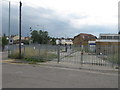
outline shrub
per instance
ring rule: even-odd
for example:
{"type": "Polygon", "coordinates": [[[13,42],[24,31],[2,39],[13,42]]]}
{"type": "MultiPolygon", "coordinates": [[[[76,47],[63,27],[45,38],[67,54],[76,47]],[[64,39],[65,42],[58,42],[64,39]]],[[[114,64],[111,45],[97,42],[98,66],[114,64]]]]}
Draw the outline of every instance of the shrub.
{"type": "Polygon", "coordinates": [[[37,62],[46,62],[43,60],[38,58],[34,58],[33,56],[33,58],[31,57],[29,58],[25,58],[25,60],[31,62],[31,63],[34,62],[32,63],[37,62]]]}
{"type": "MultiPolygon", "coordinates": [[[[7,56],[10,58],[15,59],[19,59],[19,51],[17,50],[12,52],[11,53],[11,54],[7,56]]],[[[21,55],[21,59],[25,58],[24,57],[23,52],[21,55]]]]}
{"type": "MultiPolygon", "coordinates": [[[[51,53],[51,52],[45,49],[39,49],[41,50],[35,49],[32,47],[26,47],[24,51],[23,47],[21,51],[22,51],[22,59],[26,59],[24,60],[28,61],[32,63],[33,62],[44,62],[58,57],[57,56],[55,53],[51,53]]],[[[12,52],[9,56],[11,58],[18,59],[19,57],[19,51],[17,48],[16,50],[12,52]]]]}

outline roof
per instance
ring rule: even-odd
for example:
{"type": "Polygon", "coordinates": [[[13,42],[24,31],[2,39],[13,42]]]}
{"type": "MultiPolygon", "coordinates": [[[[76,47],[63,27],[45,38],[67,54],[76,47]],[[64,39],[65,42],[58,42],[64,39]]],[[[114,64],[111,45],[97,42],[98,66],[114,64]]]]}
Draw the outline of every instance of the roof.
{"type": "Polygon", "coordinates": [[[92,36],[97,38],[97,37],[91,34],[81,33],[79,34],[73,38],[80,36],[92,36]]]}
{"type": "Polygon", "coordinates": [[[104,34],[106,33],[102,33],[98,36],[120,36],[119,34],[114,34],[108,33],[104,34]]]}
{"type": "Polygon", "coordinates": [[[65,38],[61,37],[63,38],[55,38],[58,40],[73,40],[75,38],[65,38]]]}
{"type": "MultiPolygon", "coordinates": [[[[19,36],[17,35],[11,38],[14,40],[19,40],[19,36]]],[[[21,37],[21,40],[24,40],[25,38],[26,37],[21,37]]]]}

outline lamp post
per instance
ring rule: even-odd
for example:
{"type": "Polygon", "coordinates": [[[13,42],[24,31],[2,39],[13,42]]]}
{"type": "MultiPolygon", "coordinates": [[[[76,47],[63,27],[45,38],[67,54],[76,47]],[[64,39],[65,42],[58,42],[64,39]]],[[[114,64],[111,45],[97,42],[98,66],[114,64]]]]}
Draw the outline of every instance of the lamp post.
{"type": "Polygon", "coordinates": [[[8,29],[9,39],[10,41],[10,0],[9,2],[9,22],[8,29]]]}
{"type": "MultiPolygon", "coordinates": [[[[9,3],[9,19],[8,24],[9,22],[8,27],[8,41],[10,42],[10,37],[11,39],[10,34],[10,0],[9,3]]],[[[9,42],[8,44],[8,57],[10,53],[10,44],[9,42]]]]}
{"type": "Polygon", "coordinates": [[[19,9],[20,7],[19,12],[19,59],[21,59],[21,10],[22,4],[20,0],[20,5],[19,9]]]}

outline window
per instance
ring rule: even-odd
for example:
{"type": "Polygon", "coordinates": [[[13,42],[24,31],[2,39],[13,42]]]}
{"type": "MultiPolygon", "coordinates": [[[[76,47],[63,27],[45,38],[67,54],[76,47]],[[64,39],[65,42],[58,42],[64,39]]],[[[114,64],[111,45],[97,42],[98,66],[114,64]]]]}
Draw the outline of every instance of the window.
{"type": "Polygon", "coordinates": [[[117,40],[119,39],[119,36],[114,36],[114,39],[117,40]]]}
{"type": "Polygon", "coordinates": [[[112,39],[112,36],[107,36],[107,39],[112,39]]]}
{"type": "Polygon", "coordinates": [[[106,39],[106,36],[101,36],[100,39],[106,39]]]}

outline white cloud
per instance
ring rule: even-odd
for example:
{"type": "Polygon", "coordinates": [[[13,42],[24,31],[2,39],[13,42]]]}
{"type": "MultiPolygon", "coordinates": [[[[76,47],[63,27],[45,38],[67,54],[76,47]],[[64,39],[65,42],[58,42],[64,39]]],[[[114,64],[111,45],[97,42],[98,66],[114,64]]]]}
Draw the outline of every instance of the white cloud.
{"type": "MultiPolygon", "coordinates": [[[[66,19],[70,20],[71,24],[73,24],[73,26],[78,27],[82,25],[86,25],[84,24],[91,25],[108,25],[117,24],[117,17],[116,17],[118,14],[118,0],[22,0],[22,2],[26,5],[28,5],[35,8],[42,7],[51,9],[57,12],[56,13],[56,14],[61,17],[66,19]],[[69,13],[70,15],[71,13],[76,15],[80,15],[80,17],[83,16],[87,16],[87,18],[79,19],[75,19],[71,17],[69,17],[69,13]]],[[[47,17],[50,15],[44,15],[47,17]]]]}
{"type": "Polygon", "coordinates": [[[71,19],[73,18],[70,19],[71,25],[72,25],[76,28],[85,27],[83,26],[91,25],[95,25],[100,26],[98,25],[102,26],[106,26],[117,25],[118,19],[114,17],[108,17],[110,16],[106,17],[102,17],[99,16],[95,17],[88,17],[81,19],[71,19]]]}
{"type": "MultiPolygon", "coordinates": [[[[49,27],[49,30],[51,26],[51,30],[60,30],[60,28],[65,31],[66,30],[66,34],[68,32],[72,33],[71,32],[74,28],[74,33],[78,33],[82,31],[87,30],[86,32],[92,30],[92,29],[96,30],[95,33],[99,32],[100,29],[106,29],[104,30],[102,30],[102,32],[106,30],[107,33],[107,29],[112,30],[110,31],[114,30],[118,31],[117,30],[116,26],[117,28],[118,18],[118,0],[21,0],[23,4],[22,8],[25,10],[23,10],[26,14],[27,12],[25,8],[26,6],[30,6],[26,9],[29,10],[29,7],[31,7],[35,9],[36,10],[37,8],[37,11],[28,11],[31,12],[27,14],[32,17],[31,19],[31,23],[38,23],[37,20],[40,19],[39,23],[41,24],[43,23],[47,25],[48,24],[50,24],[49,27]],[[41,12],[40,8],[44,9],[42,10],[43,12],[48,9],[51,10],[51,11],[47,13],[44,13],[40,14],[41,12]],[[94,29],[95,27],[99,27],[95,29],[94,29]],[[35,18],[37,18],[34,20],[32,19],[35,18]],[[67,31],[66,28],[67,28],[69,29],[67,31]],[[70,30],[71,27],[72,28],[71,31],[70,30]],[[63,26],[68,26],[66,27],[63,26]],[[104,28],[99,28],[102,27],[104,28]],[[44,20],[45,18],[45,22],[44,20]],[[57,22],[56,20],[57,18],[57,22]],[[53,23],[51,24],[49,23],[53,23]],[[61,27],[59,27],[60,25],[61,27]],[[63,28],[61,28],[62,26],[63,28]],[[36,13],[37,12],[39,13],[36,13]],[[30,14],[31,13],[33,14],[30,14]]],[[[12,4],[18,4],[20,0],[11,0],[12,2],[12,4]]]]}
{"type": "MultiPolygon", "coordinates": [[[[25,5],[36,8],[40,7],[47,8],[51,9],[56,11],[56,12],[59,16],[64,17],[69,19],[68,15],[72,13],[76,15],[84,16],[88,16],[88,18],[87,19],[73,20],[73,23],[77,22],[76,23],[76,24],[81,22],[87,24],[110,24],[114,23],[112,24],[117,24],[117,17],[114,17],[118,15],[118,1],[120,0],[21,0],[22,2],[23,2],[23,8],[24,6],[25,5]]],[[[19,2],[20,0],[14,0],[10,0],[13,2],[19,2]]],[[[69,18],[72,19],[72,18],[73,17],[69,18]]]]}

